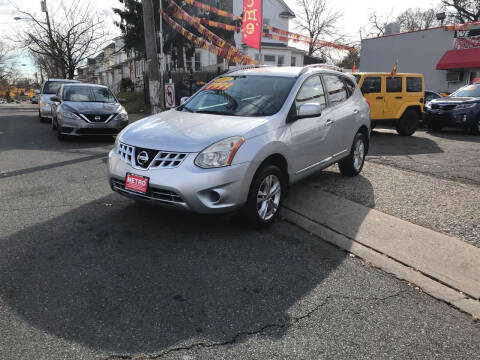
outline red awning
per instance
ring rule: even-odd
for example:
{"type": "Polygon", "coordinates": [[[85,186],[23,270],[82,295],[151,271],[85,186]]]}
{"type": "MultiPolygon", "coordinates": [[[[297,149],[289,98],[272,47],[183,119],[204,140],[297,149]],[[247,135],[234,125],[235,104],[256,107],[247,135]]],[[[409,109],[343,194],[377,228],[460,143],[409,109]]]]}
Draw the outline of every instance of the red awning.
{"type": "Polygon", "coordinates": [[[480,67],[480,48],[470,48],[472,49],[450,50],[445,53],[441,59],[437,64],[436,69],[439,70],[445,70],[463,68],[469,68],[480,67]]]}

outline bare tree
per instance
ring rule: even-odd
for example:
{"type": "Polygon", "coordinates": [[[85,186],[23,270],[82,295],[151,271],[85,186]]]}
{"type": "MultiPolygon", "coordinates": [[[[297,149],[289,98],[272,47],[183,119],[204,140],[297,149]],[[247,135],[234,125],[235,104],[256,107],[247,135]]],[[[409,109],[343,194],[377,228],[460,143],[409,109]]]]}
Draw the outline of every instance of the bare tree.
{"type": "Polygon", "coordinates": [[[453,8],[456,13],[455,16],[459,22],[463,22],[476,21],[480,20],[480,0],[441,0],[442,4],[447,8],[453,8]]]}
{"type": "Polygon", "coordinates": [[[396,20],[401,26],[401,31],[405,32],[410,31],[417,31],[426,29],[440,25],[439,21],[436,17],[437,11],[434,9],[422,10],[417,8],[415,9],[409,9],[403,12],[398,16],[396,20]]]}
{"type": "Polygon", "coordinates": [[[361,38],[370,37],[375,37],[384,36],[386,28],[388,24],[394,22],[399,24],[401,32],[417,31],[427,29],[441,24],[436,18],[437,11],[433,9],[422,10],[418,8],[413,9],[408,9],[401,13],[395,18],[391,14],[381,14],[373,10],[370,11],[368,25],[362,28],[360,31],[361,38]]]}
{"type": "Polygon", "coordinates": [[[342,17],[341,13],[333,10],[330,6],[329,0],[296,0],[296,4],[300,9],[300,13],[297,14],[296,23],[298,29],[302,32],[307,34],[312,40],[309,44],[308,55],[318,54],[324,52],[324,46],[318,43],[317,40],[339,41],[344,38],[340,33],[337,24],[338,20],[342,17]]]}
{"type": "Polygon", "coordinates": [[[362,38],[375,37],[379,37],[385,35],[386,26],[391,22],[392,13],[388,14],[380,14],[374,10],[370,10],[367,25],[360,29],[360,37],[362,38]]]}
{"type": "Polygon", "coordinates": [[[106,42],[107,35],[103,18],[92,10],[90,2],[84,5],[79,1],[68,1],[62,1],[53,11],[54,15],[50,21],[44,22],[31,12],[23,10],[16,6],[17,10],[28,20],[27,29],[19,34],[17,40],[30,52],[35,55],[36,59],[41,59],[41,63],[49,63],[43,66],[50,76],[59,76],[72,79],[77,68],[88,58],[96,54],[106,42]]]}

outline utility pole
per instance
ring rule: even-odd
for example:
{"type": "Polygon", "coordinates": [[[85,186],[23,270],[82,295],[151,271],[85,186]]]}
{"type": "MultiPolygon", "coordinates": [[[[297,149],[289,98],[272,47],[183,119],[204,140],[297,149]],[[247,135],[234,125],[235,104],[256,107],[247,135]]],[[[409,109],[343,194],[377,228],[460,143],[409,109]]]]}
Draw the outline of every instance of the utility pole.
{"type": "MultiPolygon", "coordinates": [[[[164,74],[165,70],[164,52],[163,43],[163,19],[162,15],[163,5],[163,0],[159,0],[159,16],[160,14],[159,23],[159,34],[160,42],[159,40],[160,48],[160,79],[161,93],[163,94],[165,90],[164,74]]],[[[161,101],[160,99],[162,109],[166,108],[165,107],[164,100],[165,102],[165,98],[163,95],[161,101]]]]}
{"type": "Polygon", "coordinates": [[[156,114],[162,110],[162,106],[163,92],[161,88],[159,66],[158,58],[155,26],[154,15],[153,0],[142,0],[145,38],[145,46],[147,58],[149,94],[152,114],[156,114]]]}

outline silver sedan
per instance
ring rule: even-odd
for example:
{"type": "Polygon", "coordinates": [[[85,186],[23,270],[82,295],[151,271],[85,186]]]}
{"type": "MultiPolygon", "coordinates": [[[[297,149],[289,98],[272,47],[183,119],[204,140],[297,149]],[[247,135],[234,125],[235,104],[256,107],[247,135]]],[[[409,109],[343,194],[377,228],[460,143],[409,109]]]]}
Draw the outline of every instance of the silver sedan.
{"type": "Polygon", "coordinates": [[[178,108],[148,117],[129,126],[120,133],[108,158],[108,169],[110,185],[114,191],[142,202],[148,202],[203,213],[219,213],[242,210],[254,226],[259,227],[271,224],[275,219],[290,184],[337,162],[343,175],[354,176],[361,172],[369,145],[370,123],[370,110],[355,82],[350,76],[317,66],[304,67],[263,67],[238,70],[219,77],[206,85],[178,108]]]}

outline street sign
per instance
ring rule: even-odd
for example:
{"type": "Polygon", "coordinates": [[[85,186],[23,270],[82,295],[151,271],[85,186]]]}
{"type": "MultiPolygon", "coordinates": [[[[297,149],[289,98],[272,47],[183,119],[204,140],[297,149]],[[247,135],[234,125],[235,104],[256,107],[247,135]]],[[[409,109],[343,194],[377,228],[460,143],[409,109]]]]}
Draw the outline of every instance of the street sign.
{"type": "Polygon", "coordinates": [[[167,108],[170,108],[175,107],[175,89],[174,84],[166,84],[165,87],[165,104],[167,108]]]}

